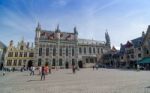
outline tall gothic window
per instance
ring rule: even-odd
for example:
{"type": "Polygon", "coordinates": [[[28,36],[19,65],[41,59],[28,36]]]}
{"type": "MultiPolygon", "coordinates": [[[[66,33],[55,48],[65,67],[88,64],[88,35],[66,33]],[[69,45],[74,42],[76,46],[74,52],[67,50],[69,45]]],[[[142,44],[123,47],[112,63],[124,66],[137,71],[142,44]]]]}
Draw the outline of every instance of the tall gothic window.
{"type": "Polygon", "coordinates": [[[86,54],[86,47],[84,47],[84,54],[86,54]]]}
{"type": "Polygon", "coordinates": [[[55,66],[56,65],[55,60],[56,59],[53,59],[52,66],[55,66]]]}
{"type": "Polygon", "coordinates": [[[54,46],[53,51],[53,56],[56,56],[56,48],[54,46]]]}
{"type": "Polygon", "coordinates": [[[62,56],[62,48],[60,48],[59,53],[60,56],[62,56]]]}
{"type": "Polygon", "coordinates": [[[80,46],[79,51],[80,55],[82,52],[82,48],[80,46]]]}
{"type": "Polygon", "coordinates": [[[72,60],[72,64],[74,67],[75,63],[75,60],[73,58],[72,60]]]}
{"type": "Polygon", "coordinates": [[[89,53],[91,54],[92,53],[91,48],[90,46],[89,48],[89,53]]]}
{"type": "Polygon", "coordinates": [[[39,56],[42,56],[42,48],[39,48],[39,56]]]}
{"type": "Polygon", "coordinates": [[[39,59],[38,60],[38,66],[41,66],[41,61],[43,60],[39,59]]]}
{"type": "Polygon", "coordinates": [[[93,48],[93,52],[95,55],[95,48],[93,48]]]}
{"type": "Polygon", "coordinates": [[[101,49],[101,53],[103,54],[103,49],[101,49]]]}
{"type": "Polygon", "coordinates": [[[66,56],[68,56],[68,48],[66,48],[66,56]]]}
{"type": "Polygon", "coordinates": [[[49,56],[49,48],[46,48],[46,56],[49,56]]]}
{"type": "Polygon", "coordinates": [[[72,56],[74,56],[74,48],[72,48],[72,56]]]}
{"type": "Polygon", "coordinates": [[[97,48],[98,54],[100,53],[99,48],[97,48]]]}
{"type": "Polygon", "coordinates": [[[62,66],[62,59],[59,59],[59,66],[62,66]]]}

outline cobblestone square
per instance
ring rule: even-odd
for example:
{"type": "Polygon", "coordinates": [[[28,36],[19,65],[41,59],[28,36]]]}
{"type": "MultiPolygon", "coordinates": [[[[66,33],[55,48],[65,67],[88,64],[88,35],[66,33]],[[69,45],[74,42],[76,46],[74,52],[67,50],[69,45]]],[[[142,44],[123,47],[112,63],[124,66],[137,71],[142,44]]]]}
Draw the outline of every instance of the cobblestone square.
{"type": "MultiPolygon", "coordinates": [[[[46,80],[45,81],[41,81],[39,75],[31,76],[29,76],[29,72],[8,72],[7,71],[6,76],[2,76],[2,73],[0,73],[0,93],[150,93],[150,72],[148,71],[132,71],[128,70],[108,69],[102,69],[94,70],[89,68],[87,69],[80,69],[76,74],[72,74],[72,73],[71,69],[59,69],[57,72],[56,70],[52,70],[52,74],[46,76],[46,80]]],[[[38,73],[37,71],[36,74],[38,73]]]]}

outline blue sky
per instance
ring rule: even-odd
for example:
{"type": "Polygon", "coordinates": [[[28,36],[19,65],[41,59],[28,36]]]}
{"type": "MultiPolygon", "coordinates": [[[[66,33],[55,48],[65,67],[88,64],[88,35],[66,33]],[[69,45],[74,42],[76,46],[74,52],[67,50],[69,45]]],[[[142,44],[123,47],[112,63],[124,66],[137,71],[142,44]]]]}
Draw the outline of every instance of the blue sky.
{"type": "Polygon", "coordinates": [[[106,29],[107,29],[111,39],[111,44],[117,47],[119,47],[121,42],[122,43],[126,43],[127,40],[130,40],[135,38],[141,36],[142,31],[146,31],[147,27],[150,23],[150,0],[0,0],[0,40],[6,44],[7,46],[9,42],[9,41],[13,39],[16,43],[19,41],[24,37],[25,40],[30,42],[34,42],[35,32],[35,26],[36,28],[38,22],[40,22],[42,26],[43,29],[49,30],[53,30],[56,28],[57,24],[59,24],[62,31],[69,32],[73,32],[73,27],[76,26],[78,30],[80,39],[81,38],[94,39],[102,41],[106,40],[105,39],[105,33],[106,29]]]}

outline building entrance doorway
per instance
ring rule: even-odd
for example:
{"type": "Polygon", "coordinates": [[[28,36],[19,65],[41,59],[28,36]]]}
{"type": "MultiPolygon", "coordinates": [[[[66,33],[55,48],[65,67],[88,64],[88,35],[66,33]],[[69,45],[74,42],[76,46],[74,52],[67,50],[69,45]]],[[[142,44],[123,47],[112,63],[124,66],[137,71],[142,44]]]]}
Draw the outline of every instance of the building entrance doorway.
{"type": "Polygon", "coordinates": [[[79,61],[78,64],[79,68],[83,68],[83,64],[82,61],[79,61]]]}
{"type": "Polygon", "coordinates": [[[69,63],[67,61],[65,65],[66,69],[70,68],[69,67],[69,63]]]}

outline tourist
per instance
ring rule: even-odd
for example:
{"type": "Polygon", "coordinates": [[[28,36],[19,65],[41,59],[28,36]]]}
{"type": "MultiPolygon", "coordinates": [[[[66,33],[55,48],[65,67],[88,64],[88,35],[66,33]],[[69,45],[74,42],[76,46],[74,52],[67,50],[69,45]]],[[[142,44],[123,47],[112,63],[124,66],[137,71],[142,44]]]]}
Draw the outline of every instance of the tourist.
{"type": "Polygon", "coordinates": [[[42,68],[41,65],[38,69],[39,71],[39,75],[41,75],[42,68]]]}
{"type": "Polygon", "coordinates": [[[75,66],[73,64],[72,69],[74,75],[75,73],[75,66]]]}
{"type": "Polygon", "coordinates": [[[33,66],[32,65],[31,70],[30,76],[33,75],[34,75],[35,67],[33,66]]]}
{"type": "Polygon", "coordinates": [[[42,66],[41,75],[41,80],[43,80],[44,79],[45,81],[45,70],[44,66],[42,66]]]}
{"type": "Polygon", "coordinates": [[[93,65],[93,71],[95,69],[95,65],[93,65]]]}
{"type": "Polygon", "coordinates": [[[137,65],[137,71],[141,70],[140,69],[140,65],[138,63],[137,65]]]}

